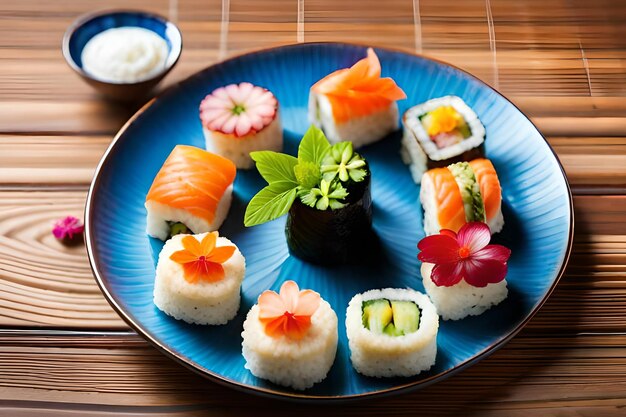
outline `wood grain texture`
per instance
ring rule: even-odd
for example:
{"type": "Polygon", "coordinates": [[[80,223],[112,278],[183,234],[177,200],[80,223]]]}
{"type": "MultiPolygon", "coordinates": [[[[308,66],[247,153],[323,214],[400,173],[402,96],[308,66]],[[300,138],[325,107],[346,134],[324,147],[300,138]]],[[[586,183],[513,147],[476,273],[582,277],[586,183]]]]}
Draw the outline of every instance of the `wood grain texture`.
{"type": "Polygon", "coordinates": [[[626,2],[607,0],[486,0],[364,0],[360,1],[304,0],[303,20],[298,22],[298,0],[63,0],[0,1],[0,416],[173,416],[308,415],[403,415],[529,417],[625,416],[626,405],[626,218],[626,36],[626,2]],[[338,407],[306,407],[250,397],[204,380],[162,356],[133,333],[106,303],[94,282],[83,247],[66,248],[49,235],[52,221],[67,214],[82,215],[86,188],[99,159],[115,133],[139,106],[120,106],[102,100],[68,68],[59,49],[64,30],[79,14],[103,8],[128,7],[156,12],[176,20],[183,33],[184,49],[180,62],[155,93],[220,60],[244,51],[296,42],[300,27],[305,41],[351,41],[417,51],[463,68],[499,89],[532,118],[562,160],[575,194],[576,237],[569,266],[553,295],[520,335],[490,358],[444,382],[412,394],[338,407]]]}
{"type": "Polygon", "coordinates": [[[580,410],[587,409],[590,415],[618,416],[626,403],[623,386],[626,381],[626,360],[623,355],[624,336],[593,334],[547,337],[535,334],[530,326],[508,345],[477,365],[445,381],[420,391],[392,398],[382,398],[372,401],[321,408],[273,401],[243,394],[207,381],[165,358],[135,335],[113,334],[104,336],[58,335],[45,338],[20,334],[0,336],[0,402],[0,410],[49,411],[51,416],[65,409],[84,412],[96,409],[104,415],[134,413],[177,413],[182,416],[209,415],[246,415],[252,413],[263,416],[299,414],[312,417],[321,413],[334,416],[391,415],[413,415],[418,405],[420,415],[439,416],[474,415],[511,416],[579,415],[580,410]],[[557,411],[565,406],[573,412],[569,414],[557,411]],[[69,397],[74,405],[66,404],[69,397]],[[18,400],[28,398],[28,402],[18,400]]]}

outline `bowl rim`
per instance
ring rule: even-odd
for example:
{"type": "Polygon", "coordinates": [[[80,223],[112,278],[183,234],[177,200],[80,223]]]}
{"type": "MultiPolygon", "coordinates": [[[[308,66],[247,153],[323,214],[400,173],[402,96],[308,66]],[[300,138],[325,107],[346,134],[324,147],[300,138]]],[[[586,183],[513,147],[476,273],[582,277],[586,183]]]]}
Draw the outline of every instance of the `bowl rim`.
{"type": "Polygon", "coordinates": [[[513,102],[487,82],[465,70],[443,60],[405,49],[373,43],[322,41],[320,42],[305,42],[250,49],[213,63],[189,76],[180,82],[169,87],[143,105],[119,130],[104,153],[96,168],[87,196],[84,213],[85,235],[85,243],[88,259],[96,282],[106,299],[116,313],[135,331],[144,339],[164,355],[197,374],[225,387],[246,393],[268,398],[301,403],[334,405],[351,403],[360,400],[378,398],[407,393],[446,379],[475,364],[486,358],[501,348],[519,333],[537,313],[551,296],[564,274],[572,253],[575,226],[573,198],[568,177],[558,156],[543,134],[526,114],[513,102]],[[393,387],[370,392],[346,395],[313,395],[302,392],[290,392],[277,389],[255,386],[232,380],[189,361],[180,354],[166,346],[159,340],[148,332],[138,323],[120,306],[110,290],[106,279],[99,269],[99,258],[94,251],[95,241],[93,230],[94,195],[99,187],[102,171],[108,161],[117,150],[116,146],[132,124],[153,105],[184,83],[200,76],[210,68],[251,55],[261,55],[279,50],[286,50],[308,46],[346,46],[377,49],[404,54],[434,62],[452,68],[477,81],[504,99],[525,117],[547,145],[550,153],[554,158],[564,181],[568,203],[568,235],[562,262],[553,281],[543,297],[537,302],[519,324],[509,333],[504,335],[469,359],[439,374],[430,376],[424,379],[400,384],[393,387]]]}
{"type": "Polygon", "coordinates": [[[122,9],[103,9],[85,13],[79,16],[69,25],[64,33],[62,41],[62,52],[66,62],[72,69],[80,75],[91,80],[110,85],[130,86],[152,81],[166,75],[177,63],[182,53],[183,45],[183,38],[182,33],[177,25],[169,19],[159,14],[142,10],[121,8],[122,9]],[[70,42],[77,30],[94,19],[104,16],[119,14],[141,15],[162,22],[168,29],[172,28],[178,36],[179,41],[175,44],[170,41],[171,47],[168,52],[167,58],[163,69],[150,77],[131,82],[117,81],[113,81],[101,78],[86,71],[80,66],[74,60],[70,51],[70,42]]]}

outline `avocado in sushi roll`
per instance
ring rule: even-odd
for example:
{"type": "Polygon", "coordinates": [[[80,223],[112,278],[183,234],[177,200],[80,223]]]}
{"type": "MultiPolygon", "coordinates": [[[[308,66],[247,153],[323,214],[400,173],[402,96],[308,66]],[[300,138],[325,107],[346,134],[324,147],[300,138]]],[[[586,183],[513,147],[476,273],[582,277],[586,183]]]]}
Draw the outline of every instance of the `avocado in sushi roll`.
{"type": "Polygon", "coordinates": [[[346,314],[346,328],[353,367],[361,374],[374,377],[412,376],[429,369],[435,363],[437,348],[437,338],[439,319],[435,308],[427,296],[414,290],[386,288],[379,290],[372,290],[354,296],[348,306],[346,314]]]}

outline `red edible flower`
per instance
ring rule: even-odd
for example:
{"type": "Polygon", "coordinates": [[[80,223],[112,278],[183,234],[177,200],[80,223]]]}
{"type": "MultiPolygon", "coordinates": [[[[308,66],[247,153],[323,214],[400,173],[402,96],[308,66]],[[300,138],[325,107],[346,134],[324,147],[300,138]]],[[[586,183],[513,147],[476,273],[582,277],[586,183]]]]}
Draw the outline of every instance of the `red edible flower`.
{"type": "Polygon", "coordinates": [[[491,283],[498,283],[505,278],[507,271],[507,262],[511,253],[510,249],[500,245],[488,245],[491,238],[489,227],[484,223],[478,222],[469,222],[462,227],[457,234],[450,230],[442,229],[439,234],[426,237],[417,244],[421,252],[417,255],[420,261],[435,264],[430,277],[437,286],[453,286],[463,279],[469,284],[475,287],[484,287],[491,283]]]}
{"type": "Polygon", "coordinates": [[[52,232],[55,237],[60,240],[67,239],[71,240],[75,237],[81,235],[84,231],[84,226],[81,221],[77,218],[72,216],[68,216],[55,222],[52,232]]]}

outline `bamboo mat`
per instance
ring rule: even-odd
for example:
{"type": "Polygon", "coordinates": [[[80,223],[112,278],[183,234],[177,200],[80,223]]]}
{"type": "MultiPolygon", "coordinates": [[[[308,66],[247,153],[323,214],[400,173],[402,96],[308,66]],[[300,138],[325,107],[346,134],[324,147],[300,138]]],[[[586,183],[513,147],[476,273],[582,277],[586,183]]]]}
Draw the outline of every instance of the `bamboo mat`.
{"type": "Polygon", "coordinates": [[[566,0],[389,0],[171,0],[51,1],[0,1],[0,416],[139,415],[155,414],[180,416],[329,414],[336,415],[539,416],[626,416],[626,88],[626,2],[566,0]],[[304,407],[260,399],[220,387],[193,374],[162,356],[132,332],[111,309],[95,285],[83,248],[64,248],[49,234],[51,221],[66,214],[82,215],[86,191],[97,162],[113,136],[135,109],[104,103],[69,70],[60,53],[63,31],[79,14],[107,6],[142,9],[166,15],[177,22],[184,35],[184,51],[179,63],[160,88],[164,88],[223,58],[252,49],[306,41],[352,41],[419,52],[457,65],[497,88],[531,117],[556,151],[567,172],[574,193],[576,237],[568,271],[545,306],[517,337],[496,354],[454,377],[415,393],[333,408],[304,407]]]}

